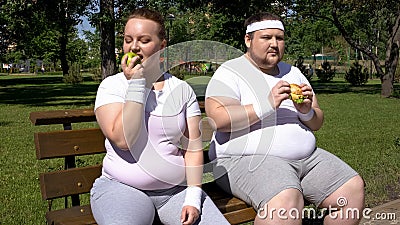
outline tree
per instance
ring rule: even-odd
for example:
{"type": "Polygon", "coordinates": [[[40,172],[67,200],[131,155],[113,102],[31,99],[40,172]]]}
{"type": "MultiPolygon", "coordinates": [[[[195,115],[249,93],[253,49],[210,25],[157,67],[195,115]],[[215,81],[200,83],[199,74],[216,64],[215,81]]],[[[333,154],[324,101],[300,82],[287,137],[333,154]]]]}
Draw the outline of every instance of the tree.
{"type": "Polygon", "coordinates": [[[260,11],[269,11],[279,15],[287,15],[286,5],[291,3],[291,1],[259,0],[250,0],[246,1],[236,0],[225,1],[213,0],[176,0],[179,11],[190,14],[192,19],[188,20],[188,22],[193,21],[193,30],[189,30],[194,34],[194,38],[212,40],[228,44],[237,48],[244,50],[243,40],[245,32],[245,28],[243,27],[244,21],[248,16],[260,11]]]}
{"type": "Polygon", "coordinates": [[[16,1],[3,1],[0,5],[1,7],[0,24],[4,29],[1,30],[1,48],[2,46],[1,54],[8,53],[13,54],[9,51],[21,52],[23,57],[30,54],[33,49],[29,43],[32,37],[38,33],[36,29],[31,27],[32,23],[36,22],[41,23],[40,21],[42,21],[39,14],[35,14],[35,10],[31,3],[25,2],[28,4],[22,4],[16,1]],[[8,47],[12,46],[12,48],[8,47]]]}
{"type": "Polygon", "coordinates": [[[80,16],[84,14],[88,9],[89,5],[89,1],[69,0],[47,0],[45,1],[38,1],[36,4],[41,7],[45,14],[48,22],[52,21],[53,26],[50,28],[59,32],[58,43],[59,43],[60,53],[59,55],[64,76],[68,75],[69,69],[69,65],[67,55],[67,49],[69,38],[69,33],[75,33],[75,26],[81,22],[80,16]]]}
{"type": "Polygon", "coordinates": [[[106,78],[107,76],[115,74],[116,70],[115,44],[115,30],[114,7],[114,0],[100,0],[100,19],[99,23],[101,39],[100,49],[101,57],[102,55],[101,67],[102,79],[106,78]]]}
{"type": "Polygon", "coordinates": [[[285,27],[286,32],[285,43],[285,54],[297,58],[300,56],[309,56],[314,55],[318,53],[324,53],[321,49],[328,47],[334,48],[337,43],[333,37],[340,35],[336,28],[334,27],[328,22],[324,20],[316,18],[312,18],[300,19],[294,17],[290,17],[285,19],[285,27]]]}
{"type": "Polygon", "coordinates": [[[321,18],[331,22],[339,31],[349,45],[365,54],[371,59],[380,78],[382,85],[381,95],[384,97],[391,97],[393,90],[394,76],[398,62],[399,56],[400,34],[400,1],[388,0],[383,1],[377,0],[365,0],[361,1],[353,0],[296,0],[292,7],[293,12],[297,12],[297,17],[302,18],[321,18]],[[380,47],[380,42],[383,42],[385,47],[385,64],[381,66],[379,54],[371,46],[380,47]]]}
{"type": "Polygon", "coordinates": [[[40,59],[49,55],[52,61],[56,61],[56,56],[61,62],[63,75],[68,74],[69,68],[69,64],[67,56],[67,47],[71,34],[76,36],[76,30],[75,26],[80,22],[80,16],[84,14],[90,6],[89,1],[69,0],[26,0],[22,3],[16,0],[10,0],[1,6],[2,13],[0,22],[5,24],[8,31],[6,37],[7,44],[15,44],[16,51],[22,51],[25,58],[36,57],[40,59]],[[2,19],[6,20],[3,23],[2,19]]]}
{"type": "Polygon", "coordinates": [[[85,69],[96,69],[96,70],[100,69],[101,62],[100,45],[101,41],[99,32],[96,28],[93,33],[89,31],[83,31],[88,47],[88,55],[87,55],[83,65],[85,69]]]}
{"type": "Polygon", "coordinates": [[[139,0],[135,1],[125,0],[99,0],[100,4],[100,11],[97,13],[93,13],[90,16],[91,24],[98,28],[100,32],[101,41],[100,43],[101,65],[101,69],[102,79],[103,79],[117,72],[116,55],[115,56],[116,43],[120,42],[119,38],[122,36],[122,32],[124,24],[122,18],[127,15],[128,12],[139,6],[145,6],[148,2],[145,0],[139,0]]]}
{"type": "Polygon", "coordinates": [[[0,2],[0,61],[5,59],[3,57],[7,51],[7,46],[8,48],[10,38],[8,37],[10,36],[9,32],[7,28],[7,22],[8,20],[7,15],[4,11],[6,10],[2,7],[4,7],[6,3],[7,2],[4,1],[0,2]]]}

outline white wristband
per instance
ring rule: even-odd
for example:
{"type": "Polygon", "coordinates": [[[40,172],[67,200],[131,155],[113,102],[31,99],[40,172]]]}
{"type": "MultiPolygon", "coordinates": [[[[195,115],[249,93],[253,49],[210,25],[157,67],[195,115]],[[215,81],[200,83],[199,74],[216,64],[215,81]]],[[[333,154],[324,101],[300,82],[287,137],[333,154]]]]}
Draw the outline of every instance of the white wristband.
{"type": "Polygon", "coordinates": [[[186,193],[185,200],[183,204],[183,206],[192,206],[199,210],[200,213],[201,211],[201,206],[202,190],[200,187],[194,186],[188,186],[186,189],[186,193]]]}
{"type": "Polygon", "coordinates": [[[301,121],[305,122],[310,121],[313,117],[315,113],[314,109],[312,107],[311,110],[307,113],[305,114],[298,112],[298,116],[301,121]]]}
{"type": "Polygon", "coordinates": [[[125,98],[126,101],[132,101],[144,104],[146,96],[145,93],[146,93],[146,89],[145,88],[146,82],[145,78],[141,78],[139,79],[132,79],[128,81],[129,84],[125,98]]]}

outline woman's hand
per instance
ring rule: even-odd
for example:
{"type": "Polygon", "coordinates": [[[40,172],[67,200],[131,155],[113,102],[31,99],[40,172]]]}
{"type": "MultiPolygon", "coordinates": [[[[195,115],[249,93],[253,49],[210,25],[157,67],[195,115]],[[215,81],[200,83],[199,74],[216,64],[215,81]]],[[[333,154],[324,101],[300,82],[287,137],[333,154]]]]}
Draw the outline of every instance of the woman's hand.
{"type": "Polygon", "coordinates": [[[182,208],[181,219],[181,223],[184,225],[190,225],[196,222],[199,217],[199,210],[192,206],[185,206],[182,208]]]}
{"type": "Polygon", "coordinates": [[[126,76],[127,80],[134,79],[144,78],[143,71],[143,65],[141,64],[140,63],[135,65],[135,62],[141,58],[138,56],[133,57],[130,62],[131,63],[127,64],[128,55],[124,55],[121,62],[121,66],[124,74],[126,76]]]}

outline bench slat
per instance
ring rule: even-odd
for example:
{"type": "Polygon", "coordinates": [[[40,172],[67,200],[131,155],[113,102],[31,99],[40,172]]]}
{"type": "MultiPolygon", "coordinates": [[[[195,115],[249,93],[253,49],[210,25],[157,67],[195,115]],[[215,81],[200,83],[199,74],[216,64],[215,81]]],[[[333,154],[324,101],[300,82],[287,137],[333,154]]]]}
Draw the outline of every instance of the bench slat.
{"type": "Polygon", "coordinates": [[[42,125],[59,124],[74,123],[85,122],[89,122],[96,121],[96,118],[93,109],[77,109],[73,110],[57,110],[43,111],[31,112],[30,114],[30,118],[31,122],[35,125],[42,125]]]}
{"type": "Polygon", "coordinates": [[[90,192],[90,190],[96,178],[97,178],[101,175],[102,165],[97,165],[95,166],[89,166],[81,168],[76,168],[45,173],[40,174],[40,179],[42,198],[46,200],[63,197],[71,195],[81,194],[90,192]]]}
{"type": "Polygon", "coordinates": [[[243,223],[253,221],[256,215],[256,214],[255,210],[251,207],[250,207],[243,209],[227,213],[224,214],[225,218],[227,219],[230,224],[234,225],[243,223]]]}
{"type": "Polygon", "coordinates": [[[105,138],[100,129],[96,128],[91,129],[71,130],[56,131],[50,132],[41,132],[35,133],[34,137],[35,141],[37,159],[43,159],[60,157],[93,154],[102,153],[106,151],[104,146],[104,142],[105,138]]]}
{"type": "Polygon", "coordinates": [[[48,224],[54,224],[63,225],[72,224],[77,225],[96,224],[96,222],[93,217],[90,205],[85,205],[83,206],[77,206],[65,209],[50,211],[46,213],[46,219],[48,224]]]}
{"type": "Polygon", "coordinates": [[[242,209],[249,207],[245,202],[235,197],[230,196],[230,197],[222,199],[214,200],[213,198],[213,200],[215,204],[222,213],[226,213],[242,209]]]}

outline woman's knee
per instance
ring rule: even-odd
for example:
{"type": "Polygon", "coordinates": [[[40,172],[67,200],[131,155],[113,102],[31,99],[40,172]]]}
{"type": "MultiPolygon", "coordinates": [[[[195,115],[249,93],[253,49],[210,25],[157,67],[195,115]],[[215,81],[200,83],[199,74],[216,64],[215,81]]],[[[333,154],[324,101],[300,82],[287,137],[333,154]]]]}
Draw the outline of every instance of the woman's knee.
{"type": "Polygon", "coordinates": [[[150,199],[133,199],[129,198],[131,201],[122,201],[118,198],[116,199],[108,199],[107,201],[95,202],[91,204],[93,214],[97,223],[100,225],[105,224],[109,225],[110,224],[128,225],[133,224],[152,224],[155,216],[155,208],[150,199]]]}
{"type": "Polygon", "coordinates": [[[91,191],[91,208],[96,221],[99,224],[112,224],[116,223],[121,224],[152,224],[155,214],[155,208],[153,203],[147,195],[141,191],[131,187],[112,181],[107,181],[105,182],[99,182],[91,191]]]}

